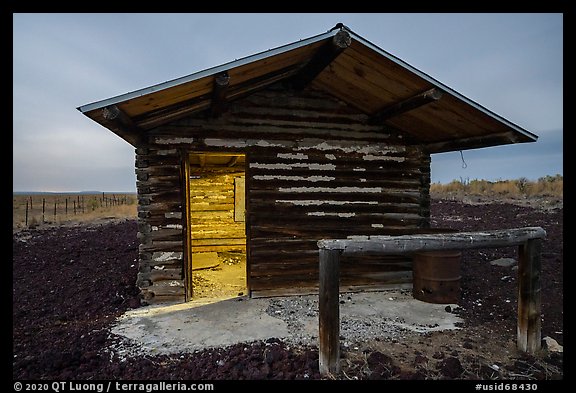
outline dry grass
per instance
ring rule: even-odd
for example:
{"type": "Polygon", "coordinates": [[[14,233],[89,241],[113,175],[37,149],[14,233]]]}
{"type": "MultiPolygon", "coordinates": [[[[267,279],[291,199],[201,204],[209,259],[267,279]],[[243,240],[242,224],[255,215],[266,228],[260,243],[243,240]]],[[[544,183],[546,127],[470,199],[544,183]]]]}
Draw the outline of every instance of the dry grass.
{"type": "Polygon", "coordinates": [[[554,176],[548,176],[540,178],[536,181],[531,181],[525,178],[521,178],[513,180],[501,180],[493,182],[485,180],[472,180],[466,179],[454,180],[447,184],[433,183],[430,190],[431,194],[438,197],[471,196],[499,196],[513,198],[546,197],[552,197],[563,198],[563,176],[558,174],[554,176]]]}
{"type": "Polygon", "coordinates": [[[13,195],[13,230],[19,230],[27,227],[31,228],[47,224],[60,224],[72,222],[88,222],[103,218],[137,218],[137,199],[136,194],[36,194],[34,195],[13,195]]]}

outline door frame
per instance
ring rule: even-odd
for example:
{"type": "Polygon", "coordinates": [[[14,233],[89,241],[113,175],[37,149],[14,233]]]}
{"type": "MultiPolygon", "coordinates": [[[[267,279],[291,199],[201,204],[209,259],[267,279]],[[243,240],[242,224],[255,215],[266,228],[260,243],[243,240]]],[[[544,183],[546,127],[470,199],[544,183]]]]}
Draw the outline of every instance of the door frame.
{"type": "Polygon", "coordinates": [[[190,197],[190,157],[195,154],[201,154],[228,155],[232,156],[237,155],[243,155],[245,159],[244,170],[245,183],[244,190],[245,212],[245,237],[246,243],[245,247],[246,263],[246,273],[245,282],[247,295],[251,298],[250,278],[249,235],[249,200],[248,196],[249,184],[248,170],[249,166],[248,154],[245,152],[187,150],[182,152],[182,161],[181,170],[183,182],[182,187],[184,199],[182,208],[184,216],[182,221],[185,226],[183,229],[183,234],[185,238],[183,243],[184,247],[183,258],[183,272],[185,288],[185,301],[189,301],[193,299],[193,284],[192,257],[193,253],[192,240],[191,208],[190,197]]]}

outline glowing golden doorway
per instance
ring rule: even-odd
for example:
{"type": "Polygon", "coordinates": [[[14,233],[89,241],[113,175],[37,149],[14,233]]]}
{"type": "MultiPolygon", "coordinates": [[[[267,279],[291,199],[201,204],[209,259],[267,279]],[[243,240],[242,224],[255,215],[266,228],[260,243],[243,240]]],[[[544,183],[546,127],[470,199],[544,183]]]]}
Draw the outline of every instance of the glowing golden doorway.
{"type": "Polygon", "coordinates": [[[189,153],[188,180],[189,215],[188,219],[189,247],[187,272],[188,276],[188,284],[191,288],[192,299],[219,299],[247,295],[246,270],[245,189],[245,155],[238,153],[202,153],[189,153]]]}

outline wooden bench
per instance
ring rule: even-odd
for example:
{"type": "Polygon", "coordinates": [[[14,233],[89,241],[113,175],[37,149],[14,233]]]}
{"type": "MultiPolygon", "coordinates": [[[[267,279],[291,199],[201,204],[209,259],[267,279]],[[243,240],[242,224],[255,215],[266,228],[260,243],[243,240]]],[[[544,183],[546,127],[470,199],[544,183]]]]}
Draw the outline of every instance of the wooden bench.
{"type": "Polygon", "coordinates": [[[321,375],[339,374],[340,343],[339,276],[341,254],[372,253],[396,255],[409,254],[420,251],[455,250],[519,246],[517,344],[519,350],[530,353],[537,351],[541,345],[541,299],[540,295],[541,241],[547,235],[542,227],[526,227],[501,230],[466,232],[412,234],[396,236],[356,236],[345,239],[325,239],[317,242],[319,250],[319,366],[321,375]]]}

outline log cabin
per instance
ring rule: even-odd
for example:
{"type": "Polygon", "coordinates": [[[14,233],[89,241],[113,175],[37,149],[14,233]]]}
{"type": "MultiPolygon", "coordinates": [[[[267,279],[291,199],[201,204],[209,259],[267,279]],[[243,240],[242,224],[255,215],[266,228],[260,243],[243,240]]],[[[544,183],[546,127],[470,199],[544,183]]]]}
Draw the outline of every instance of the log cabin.
{"type": "MultiPolygon", "coordinates": [[[[195,297],[195,267],[206,254],[241,253],[245,256],[244,294],[251,297],[318,293],[318,239],[421,233],[430,229],[430,168],[431,154],[515,143],[535,142],[538,137],[471,100],[377,46],[340,23],[327,32],[156,85],[78,107],[79,111],[135,147],[135,170],[138,201],[139,262],[137,283],[143,304],[189,301],[195,297]]],[[[342,257],[340,285],[342,291],[376,290],[412,287],[411,259],[404,255],[372,256],[342,257]]]]}

